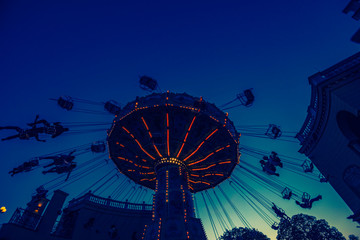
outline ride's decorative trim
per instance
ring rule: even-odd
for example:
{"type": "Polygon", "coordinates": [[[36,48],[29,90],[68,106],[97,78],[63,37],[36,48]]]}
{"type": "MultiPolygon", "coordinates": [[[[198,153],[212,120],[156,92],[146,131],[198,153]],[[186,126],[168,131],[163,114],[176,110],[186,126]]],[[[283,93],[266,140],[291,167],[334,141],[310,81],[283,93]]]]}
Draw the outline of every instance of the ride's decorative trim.
{"type": "Polygon", "coordinates": [[[206,141],[215,133],[219,130],[217,129],[216,129],[206,137],[204,141],[202,141],[198,147],[197,147],[195,151],[192,152],[189,156],[184,159],[184,162],[196,153],[201,147],[205,142],[206,141]]]}
{"type": "Polygon", "coordinates": [[[194,171],[197,171],[206,170],[214,166],[216,166],[216,164],[213,164],[207,167],[195,169],[191,169],[194,171]]]}
{"type": "Polygon", "coordinates": [[[146,151],[139,142],[134,136],[135,135],[131,134],[129,130],[127,130],[123,125],[122,127],[135,141],[143,152],[147,155],[152,159],[155,160],[155,158],[146,151]]]}
{"type": "Polygon", "coordinates": [[[195,183],[202,183],[207,185],[211,185],[211,184],[205,181],[195,181],[189,180],[189,182],[197,184],[195,183]]]}
{"type": "Polygon", "coordinates": [[[177,155],[177,159],[178,158],[184,146],[184,144],[185,144],[189,133],[196,118],[196,116],[194,116],[190,125],[185,136],[184,140],[180,149],[177,155]]]}
{"type": "Polygon", "coordinates": [[[167,112],[166,114],[167,128],[167,152],[169,158],[170,156],[170,150],[169,135],[169,116],[167,112]]]}
{"type": "MultiPolygon", "coordinates": [[[[150,139],[152,140],[152,135],[144,118],[142,116],[141,118],[142,120],[146,128],[146,129],[148,132],[150,139]]],[[[152,143],[154,147],[154,148],[159,156],[160,157],[162,158],[163,157],[159,151],[154,143],[152,142],[152,143]]]]}
{"type": "Polygon", "coordinates": [[[223,147],[219,149],[218,149],[215,151],[211,153],[204,158],[198,161],[188,164],[188,166],[191,166],[204,161],[211,156],[216,153],[226,148],[230,147],[230,145],[225,146],[227,147],[223,147]]]}

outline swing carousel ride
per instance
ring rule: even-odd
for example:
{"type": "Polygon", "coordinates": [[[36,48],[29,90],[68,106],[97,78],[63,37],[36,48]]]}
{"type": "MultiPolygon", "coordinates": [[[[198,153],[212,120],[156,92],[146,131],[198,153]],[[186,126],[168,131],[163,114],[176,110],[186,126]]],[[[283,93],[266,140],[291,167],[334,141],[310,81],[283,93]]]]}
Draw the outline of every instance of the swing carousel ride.
{"type": "Polygon", "coordinates": [[[278,142],[294,142],[294,132],[283,131],[277,124],[252,125],[235,125],[225,111],[241,107],[251,107],[255,100],[253,89],[247,89],[240,93],[233,99],[218,107],[201,97],[194,97],[184,93],[162,92],[156,80],[143,75],[140,79],[140,87],[150,94],[143,97],[138,97],[123,107],[113,99],[102,103],[66,96],[53,99],[63,110],[92,114],[110,114],[115,116],[112,122],[50,122],[37,116],[34,122],[28,124],[29,128],[25,129],[15,126],[0,127],[1,133],[15,131],[15,135],[4,137],[3,141],[17,138],[24,140],[35,139],[39,142],[73,133],[78,134],[88,132],[101,131],[107,134],[106,139],[96,140],[90,143],[31,158],[8,172],[13,176],[21,173],[43,168],[42,174],[56,174],[60,175],[42,185],[48,190],[62,189],[75,184],[81,179],[88,178],[92,179],[94,172],[101,173],[100,178],[82,189],[80,195],[90,191],[99,195],[107,194],[113,199],[121,201],[153,203],[153,222],[145,230],[143,239],[167,239],[166,233],[157,232],[162,221],[162,229],[181,225],[177,233],[183,234],[185,238],[201,237],[191,230],[192,219],[202,217],[208,219],[205,224],[207,231],[213,231],[209,234],[217,239],[225,231],[239,225],[253,227],[234,197],[240,197],[271,229],[278,230],[278,220],[289,218],[283,209],[274,203],[268,196],[273,195],[286,200],[294,200],[294,205],[304,209],[310,209],[322,198],[321,194],[313,198],[310,194],[293,186],[281,176],[284,171],[312,181],[327,182],[327,177],[322,175],[308,159],[300,159],[241,144],[242,137],[253,137],[274,140],[278,142]],[[97,154],[89,160],[84,161],[80,156],[88,153],[97,154]],[[96,110],[101,105],[105,111],[96,110]],[[268,193],[261,193],[263,188],[268,193]],[[104,170],[105,165],[110,171],[104,170]]]}

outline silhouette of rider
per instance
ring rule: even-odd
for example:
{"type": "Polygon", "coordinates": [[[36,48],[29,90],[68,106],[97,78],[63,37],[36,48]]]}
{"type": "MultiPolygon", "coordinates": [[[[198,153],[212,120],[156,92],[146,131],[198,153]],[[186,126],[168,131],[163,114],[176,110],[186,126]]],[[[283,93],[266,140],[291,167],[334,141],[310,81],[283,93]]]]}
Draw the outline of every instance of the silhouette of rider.
{"type": "Polygon", "coordinates": [[[35,159],[36,160],[33,160],[25,162],[19,166],[15,168],[11,171],[9,171],[9,175],[10,173],[12,177],[13,176],[18,173],[23,172],[27,172],[32,170],[32,168],[39,165],[39,161],[35,159]]]}
{"type": "MultiPolygon", "coordinates": [[[[272,175],[279,176],[278,172],[277,174],[276,171],[276,167],[268,161],[266,163],[265,160],[264,160],[260,160],[261,165],[264,172],[269,173],[267,174],[272,175]]],[[[264,157],[264,159],[268,158],[266,157],[264,157]]]]}
{"type": "Polygon", "coordinates": [[[39,119],[39,115],[37,115],[33,123],[28,123],[27,125],[32,127],[29,129],[23,129],[19,127],[15,126],[10,126],[0,127],[0,130],[8,129],[15,130],[19,133],[18,134],[4,138],[3,137],[2,141],[11,139],[18,138],[22,140],[28,140],[32,137],[33,137],[38,141],[45,142],[45,140],[40,140],[39,138],[39,134],[42,133],[49,134],[53,138],[54,138],[65,132],[69,130],[68,128],[64,128],[60,123],[61,122],[56,122],[52,124],[48,123],[46,120],[42,119],[43,120],[37,120],[39,119]],[[37,127],[38,124],[43,124],[43,127],[37,127]]]}
{"type": "Polygon", "coordinates": [[[291,195],[293,194],[291,190],[290,192],[286,193],[283,195],[283,199],[288,199],[288,200],[293,196],[291,195]]]}
{"type": "Polygon", "coordinates": [[[54,167],[46,171],[41,172],[44,174],[48,173],[55,172],[58,174],[66,173],[67,172],[68,174],[65,180],[66,181],[67,181],[70,175],[73,170],[77,165],[75,162],[70,162],[72,163],[66,163],[61,165],[57,165],[54,167]]]}
{"type": "Polygon", "coordinates": [[[60,123],[61,122],[55,122],[51,124],[47,121],[44,119],[38,120],[38,116],[39,118],[38,114],[34,122],[32,123],[26,124],[29,126],[34,127],[32,128],[37,127],[38,124],[44,124],[42,125],[44,126],[39,128],[43,130],[43,133],[51,135],[52,138],[54,138],[69,130],[68,128],[64,128],[60,123]]]}
{"type": "Polygon", "coordinates": [[[269,157],[269,162],[275,166],[278,166],[282,168],[283,166],[283,165],[279,157],[278,158],[278,154],[276,152],[272,151],[269,157]]]}
{"type": "Polygon", "coordinates": [[[53,162],[43,167],[46,168],[54,165],[59,166],[64,164],[68,164],[72,162],[75,158],[76,157],[71,155],[77,150],[74,150],[67,155],[63,155],[63,154],[55,156],[39,157],[39,160],[46,159],[52,159],[53,161],[53,162]]]}
{"type": "Polygon", "coordinates": [[[18,134],[14,135],[4,138],[2,138],[2,141],[18,138],[22,140],[28,140],[32,137],[33,137],[38,141],[45,142],[45,140],[40,140],[39,137],[39,133],[43,133],[43,129],[41,128],[36,128],[35,126],[30,129],[23,129],[19,127],[15,126],[6,126],[4,127],[0,127],[0,130],[9,129],[14,130],[18,132],[18,134]]]}
{"type": "Polygon", "coordinates": [[[303,208],[309,209],[313,208],[312,207],[313,202],[318,201],[322,199],[322,197],[323,196],[319,195],[318,196],[309,200],[303,200],[303,202],[301,203],[298,201],[296,201],[296,204],[303,208]]]}
{"type": "Polygon", "coordinates": [[[273,203],[271,204],[273,204],[272,208],[277,216],[277,217],[281,218],[285,218],[283,217],[287,216],[284,211],[283,209],[279,208],[273,203]]]}

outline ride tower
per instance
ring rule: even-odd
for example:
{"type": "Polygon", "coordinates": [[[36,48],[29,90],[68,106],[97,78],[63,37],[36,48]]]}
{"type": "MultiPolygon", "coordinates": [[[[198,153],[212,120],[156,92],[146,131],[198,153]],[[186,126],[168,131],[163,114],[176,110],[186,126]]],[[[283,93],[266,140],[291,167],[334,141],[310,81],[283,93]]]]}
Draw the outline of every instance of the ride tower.
{"type": "Polygon", "coordinates": [[[230,176],[234,168],[239,162],[239,135],[228,115],[220,110],[213,104],[206,102],[201,98],[197,98],[184,94],[167,93],[155,93],[144,97],[138,98],[134,101],[127,104],[115,118],[112,126],[108,133],[108,145],[110,158],[114,161],[120,172],[126,175],[136,183],[154,190],[152,223],[144,230],[143,239],[148,240],[164,240],[207,239],[200,220],[195,217],[193,198],[192,194],[204,190],[215,187],[230,176]]]}

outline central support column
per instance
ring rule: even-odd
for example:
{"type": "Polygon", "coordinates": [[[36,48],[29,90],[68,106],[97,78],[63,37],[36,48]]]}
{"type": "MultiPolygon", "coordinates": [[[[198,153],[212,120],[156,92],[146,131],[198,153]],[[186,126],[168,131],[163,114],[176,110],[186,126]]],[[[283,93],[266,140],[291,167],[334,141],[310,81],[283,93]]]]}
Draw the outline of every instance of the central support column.
{"type": "Polygon", "coordinates": [[[157,178],[156,183],[156,191],[154,198],[153,224],[146,230],[145,239],[148,240],[165,240],[181,240],[190,239],[189,220],[195,218],[193,201],[191,191],[190,193],[188,182],[188,174],[185,165],[180,161],[174,158],[163,158],[156,164],[155,169],[157,178]]]}

